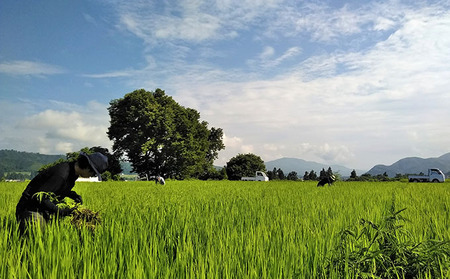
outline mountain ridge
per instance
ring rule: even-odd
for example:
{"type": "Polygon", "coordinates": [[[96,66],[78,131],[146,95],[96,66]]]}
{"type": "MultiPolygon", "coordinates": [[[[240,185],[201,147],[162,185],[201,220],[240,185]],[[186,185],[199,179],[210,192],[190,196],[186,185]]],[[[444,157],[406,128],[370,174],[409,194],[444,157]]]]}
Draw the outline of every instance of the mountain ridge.
{"type": "Polygon", "coordinates": [[[426,173],[428,169],[433,168],[437,168],[441,170],[445,174],[450,175],[450,152],[437,157],[426,158],[414,157],[408,157],[401,159],[389,166],[380,164],[373,167],[367,173],[373,176],[386,173],[389,177],[393,177],[397,174],[417,174],[421,172],[426,173]]]}
{"type": "Polygon", "coordinates": [[[42,166],[53,162],[65,157],[65,155],[48,155],[37,153],[19,151],[2,149],[0,152],[0,176],[6,172],[35,172],[39,170],[42,166]]]}

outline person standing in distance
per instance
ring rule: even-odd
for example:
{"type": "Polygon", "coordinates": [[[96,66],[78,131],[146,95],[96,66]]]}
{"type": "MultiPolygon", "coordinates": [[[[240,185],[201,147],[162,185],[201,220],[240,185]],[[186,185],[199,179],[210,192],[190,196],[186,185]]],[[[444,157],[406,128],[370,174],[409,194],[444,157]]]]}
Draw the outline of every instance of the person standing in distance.
{"type": "Polygon", "coordinates": [[[82,197],[72,190],[78,177],[88,178],[97,175],[101,182],[101,173],[105,171],[108,167],[108,157],[98,152],[89,155],[81,151],[78,159],[73,162],[63,162],[44,170],[31,180],[24,191],[16,207],[16,216],[21,234],[26,231],[30,223],[36,223],[43,229],[47,222],[54,216],[64,217],[70,215],[75,208],[60,209],[46,194],[40,198],[35,194],[40,192],[53,193],[59,201],[67,197],[71,198],[77,203],[82,203],[82,197]]]}

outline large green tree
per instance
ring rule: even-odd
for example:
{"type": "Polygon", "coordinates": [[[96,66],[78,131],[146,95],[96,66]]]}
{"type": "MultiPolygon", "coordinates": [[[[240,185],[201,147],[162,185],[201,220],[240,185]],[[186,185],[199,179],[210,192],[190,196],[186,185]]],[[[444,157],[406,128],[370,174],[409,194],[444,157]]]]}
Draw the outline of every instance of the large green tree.
{"type": "Polygon", "coordinates": [[[113,142],[113,150],[115,154],[127,157],[136,173],[149,176],[158,175],[180,179],[192,177],[198,177],[202,175],[213,167],[213,162],[218,156],[218,152],[225,147],[222,140],[223,136],[222,129],[213,127],[209,130],[207,121],[200,121],[200,114],[196,110],[183,107],[176,102],[161,89],[150,92],[140,89],[127,94],[123,98],[112,100],[108,109],[110,117],[110,126],[108,130],[108,136],[113,142]]]}
{"type": "Polygon", "coordinates": [[[226,172],[229,180],[238,180],[246,176],[254,176],[257,171],[265,171],[265,165],[263,160],[258,156],[249,152],[248,154],[240,154],[230,159],[230,160],[226,165],[226,172]]]}

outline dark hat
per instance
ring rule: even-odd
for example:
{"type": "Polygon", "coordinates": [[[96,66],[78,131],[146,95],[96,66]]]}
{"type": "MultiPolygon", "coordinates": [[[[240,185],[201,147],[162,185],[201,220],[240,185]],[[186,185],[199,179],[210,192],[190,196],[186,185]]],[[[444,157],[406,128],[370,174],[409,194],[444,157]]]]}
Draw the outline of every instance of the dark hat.
{"type": "Polygon", "coordinates": [[[88,160],[89,163],[92,168],[96,173],[100,181],[101,181],[101,173],[103,173],[108,167],[108,157],[102,154],[103,153],[96,152],[91,154],[87,154],[83,152],[80,152],[80,156],[81,155],[85,156],[88,160]]]}

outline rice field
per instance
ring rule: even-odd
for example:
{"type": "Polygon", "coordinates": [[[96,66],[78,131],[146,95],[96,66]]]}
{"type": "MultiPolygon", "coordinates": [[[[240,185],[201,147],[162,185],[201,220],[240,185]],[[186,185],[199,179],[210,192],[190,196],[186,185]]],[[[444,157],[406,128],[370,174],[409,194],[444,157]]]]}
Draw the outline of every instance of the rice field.
{"type": "MultiPolygon", "coordinates": [[[[166,185],[157,185],[152,182],[123,182],[77,183],[74,190],[83,196],[84,205],[93,210],[100,212],[102,223],[95,231],[75,228],[66,220],[48,225],[45,231],[36,230],[28,237],[20,237],[14,215],[16,204],[27,183],[0,183],[0,278],[207,278],[346,278],[365,277],[349,269],[343,271],[327,269],[326,265],[335,252],[343,230],[361,231],[360,220],[365,219],[379,225],[394,203],[398,210],[406,208],[401,214],[407,221],[401,223],[410,240],[417,243],[428,240],[450,241],[450,183],[356,182],[337,182],[335,186],[319,188],[315,186],[316,182],[271,181],[267,183],[232,181],[168,181],[166,185]]],[[[450,278],[449,257],[444,255],[438,264],[440,270],[437,275],[443,278],[450,278]]],[[[434,278],[437,274],[423,273],[419,278],[434,278]]],[[[350,243],[347,250],[357,246],[350,243]]],[[[399,234],[398,238],[406,237],[399,234]]]]}

